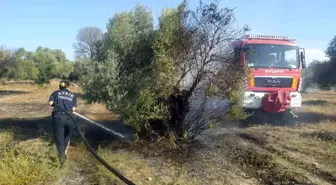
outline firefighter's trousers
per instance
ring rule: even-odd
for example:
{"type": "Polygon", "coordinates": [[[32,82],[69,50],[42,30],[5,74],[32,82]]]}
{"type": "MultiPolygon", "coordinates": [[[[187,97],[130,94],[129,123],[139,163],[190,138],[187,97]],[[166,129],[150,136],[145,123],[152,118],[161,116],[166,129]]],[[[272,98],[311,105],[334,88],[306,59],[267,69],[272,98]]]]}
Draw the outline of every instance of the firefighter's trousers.
{"type": "Polygon", "coordinates": [[[65,152],[68,144],[71,138],[73,130],[74,130],[74,125],[70,118],[65,114],[64,114],[61,116],[53,117],[52,121],[53,123],[53,131],[54,141],[56,142],[56,146],[58,151],[58,156],[62,163],[66,159],[65,152]]]}

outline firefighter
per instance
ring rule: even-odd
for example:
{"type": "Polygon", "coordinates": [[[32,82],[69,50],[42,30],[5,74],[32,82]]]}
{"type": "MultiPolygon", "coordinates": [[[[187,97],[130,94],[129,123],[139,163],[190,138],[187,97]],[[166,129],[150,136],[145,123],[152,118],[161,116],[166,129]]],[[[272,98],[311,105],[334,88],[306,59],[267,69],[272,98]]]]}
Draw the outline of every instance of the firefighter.
{"type": "Polygon", "coordinates": [[[74,128],[74,124],[66,113],[62,109],[57,106],[59,106],[70,113],[75,112],[77,105],[77,96],[69,90],[70,83],[67,81],[61,81],[59,84],[59,90],[53,92],[49,99],[49,106],[54,107],[52,113],[53,140],[55,141],[58,153],[58,156],[62,167],[64,166],[66,159],[66,151],[72,135],[74,128]]]}

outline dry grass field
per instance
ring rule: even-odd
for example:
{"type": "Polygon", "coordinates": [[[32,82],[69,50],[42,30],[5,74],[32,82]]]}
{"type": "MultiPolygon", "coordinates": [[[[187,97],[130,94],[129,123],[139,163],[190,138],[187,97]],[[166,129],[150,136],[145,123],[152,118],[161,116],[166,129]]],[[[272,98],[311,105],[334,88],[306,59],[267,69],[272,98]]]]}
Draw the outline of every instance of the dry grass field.
{"type": "MultiPolygon", "coordinates": [[[[255,123],[243,126],[225,122],[213,129],[207,131],[194,142],[186,144],[179,149],[171,149],[165,140],[154,143],[134,142],[107,142],[93,143],[99,154],[112,165],[137,184],[182,184],[209,184],[213,185],[220,184],[244,185],[263,184],[336,184],[336,92],[326,91],[328,92],[313,92],[304,95],[303,109],[298,113],[299,121],[295,124],[290,121],[276,124],[261,124],[255,123]]],[[[7,185],[40,184],[122,184],[116,177],[109,172],[90,155],[76,134],[74,136],[68,156],[69,162],[65,169],[60,169],[56,160],[56,150],[54,144],[50,145],[51,138],[50,119],[51,108],[47,107],[47,100],[52,91],[57,89],[57,82],[53,81],[50,85],[42,86],[26,83],[19,84],[3,82],[0,85],[0,184],[7,185]]],[[[101,122],[114,120],[115,116],[107,111],[103,105],[97,104],[86,104],[84,100],[80,98],[78,112],[91,119],[101,122]]],[[[71,90],[81,95],[81,89],[77,86],[72,86],[71,90]]],[[[87,123],[79,121],[83,130],[88,131],[87,123]]],[[[91,140],[95,140],[93,133],[91,140]]]]}

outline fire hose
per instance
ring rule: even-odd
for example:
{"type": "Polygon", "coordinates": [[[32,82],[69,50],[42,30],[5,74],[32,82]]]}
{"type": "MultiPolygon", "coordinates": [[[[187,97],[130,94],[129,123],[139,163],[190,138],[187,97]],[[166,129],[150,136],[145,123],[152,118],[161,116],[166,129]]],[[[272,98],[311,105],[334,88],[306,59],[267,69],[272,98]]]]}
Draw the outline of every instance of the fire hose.
{"type": "MultiPolygon", "coordinates": [[[[78,126],[72,115],[62,107],[55,104],[55,106],[56,106],[66,113],[72,121],[74,123],[76,130],[84,142],[85,145],[92,155],[106,168],[124,182],[128,185],[135,185],[135,183],[134,183],[121,174],[121,173],[108,164],[103,158],[98,155],[90,145],[88,141],[85,138],[82,132],[78,126]]],[[[83,119],[84,119],[93,124],[111,133],[120,137],[124,138],[124,136],[123,135],[105,127],[75,112],[72,114],[74,114],[78,116],[83,119]]]]}

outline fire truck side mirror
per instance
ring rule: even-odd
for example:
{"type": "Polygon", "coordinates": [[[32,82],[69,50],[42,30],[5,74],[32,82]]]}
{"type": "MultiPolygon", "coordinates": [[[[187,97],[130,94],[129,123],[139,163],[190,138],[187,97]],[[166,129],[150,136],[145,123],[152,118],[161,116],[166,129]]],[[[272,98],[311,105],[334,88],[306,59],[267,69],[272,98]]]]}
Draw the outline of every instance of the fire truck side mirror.
{"type": "Polygon", "coordinates": [[[302,69],[306,69],[306,66],[305,55],[304,51],[301,51],[300,54],[302,56],[300,56],[302,64],[302,69]]]}

